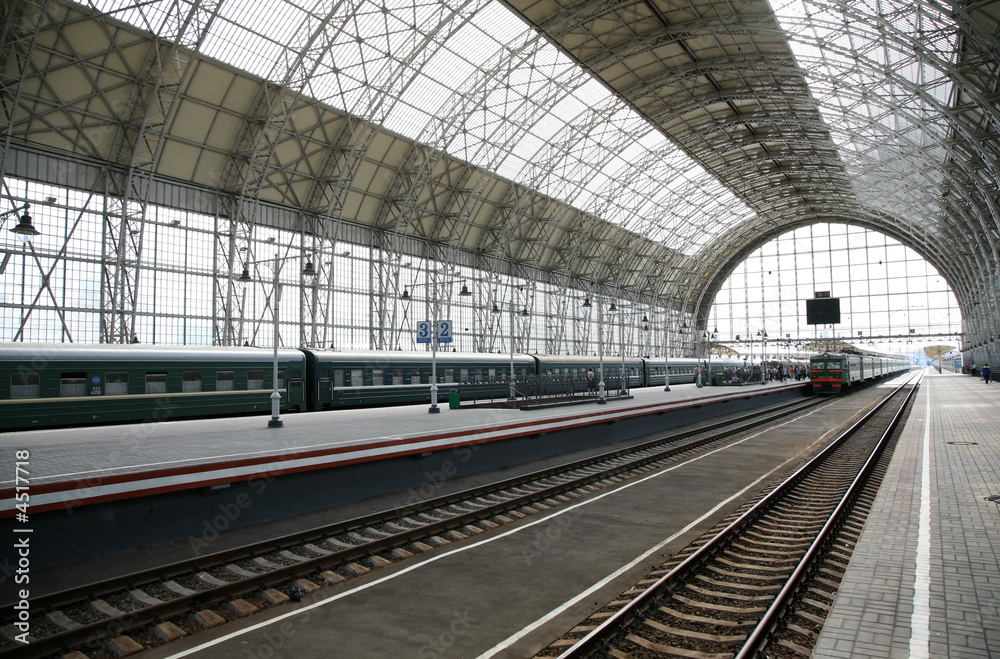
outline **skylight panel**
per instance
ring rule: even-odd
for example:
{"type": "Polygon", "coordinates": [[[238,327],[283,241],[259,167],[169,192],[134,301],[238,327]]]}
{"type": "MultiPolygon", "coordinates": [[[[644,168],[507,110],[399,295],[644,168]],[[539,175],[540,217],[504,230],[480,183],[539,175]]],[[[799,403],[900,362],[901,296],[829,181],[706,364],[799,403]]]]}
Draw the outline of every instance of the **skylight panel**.
{"type": "MultiPolygon", "coordinates": [[[[267,3],[227,0],[201,47],[207,55],[274,82],[308,77],[301,91],[334,108],[377,121],[387,129],[446,150],[449,154],[600,216],[606,220],[654,239],[676,242],[686,235],[680,224],[689,223],[692,238],[682,238],[689,247],[703,239],[713,225],[749,216],[751,212],[708,174],[563,53],[516,18],[501,4],[481,0],[449,6],[449,0],[420,3],[398,0],[357,2],[329,16],[331,6],[315,4],[313,13],[289,2],[267,3]],[[328,46],[320,62],[306,61],[298,72],[288,70],[305,44],[328,46]],[[447,134],[439,134],[442,122],[455,122],[447,134]],[[319,36],[320,20],[328,20],[319,36]]],[[[155,2],[145,14],[147,22],[157,6],[155,2]]]]}
{"type": "Polygon", "coordinates": [[[261,2],[257,0],[228,0],[219,4],[219,17],[234,24],[255,35],[266,35],[267,40],[277,43],[292,44],[299,40],[295,37],[301,30],[302,24],[306,15],[302,10],[286,2],[261,2]]]}
{"type": "Polygon", "coordinates": [[[511,149],[511,153],[516,155],[527,162],[531,162],[541,155],[545,148],[547,141],[533,132],[525,132],[520,140],[515,143],[511,149]]]}
{"type": "Polygon", "coordinates": [[[601,104],[609,97],[610,93],[599,80],[588,78],[578,89],[574,90],[574,95],[583,103],[589,106],[601,104]]]}
{"type": "Polygon", "coordinates": [[[430,122],[434,121],[434,115],[406,103],[398,103],[393,106],[392,111],[386,118],[385,127],[390,130],[406,135],[416,133],[423,130],[430,122]]]}
{"type": "Polygon", "coordinates": [[[460,55],[449,48],[439,48],[434,55],[421,69],[421,76],[437,81],[449,81],[453,84],[458,81],[465,81],[473,78],[476,68],[465,56],[460,55]]]}
{"type": "Polygon", "coordinates": [[[513,16],[509,10],[500,3],[487,3],[476,13],[474,21],[486,34],[499,43],[512,43],[521,39],[521,35],[529,30],[521,20],[512,20],[513,16]]]}
{"type": "Polygon", "coordinates": [[[500,176],[509,180],[519,180],[528,169],[528,162],[522,158],[514,154],[510,154],[501,161],[496,169],[496,173],[500,176]]]}
{"type": "MultiPolygon", "coordinates": [[[[923,127],[940,127],[942,137],[947,130],[934,103],[946,103],[951,96],[951,86],[946,77],[937,67],[950,65],[956,58],[956,31],[948,18],[925,5],[896,0],[881,1],[862,10],[872,17],[870,23],[857,19],[859,11],[852,11],[850,17],[842,16],[833,8],[795,0],[773,0],[772,5],[780,24],[790,36],[790,44],[797,59],[807,72],[807,80],[846,162],[864,166],[858,158],[870,158],[886,167],[894,159],[893,170],[915,180],[925,179],[924,187],[932,187],[934,182],[925,164],[927,153],[912,148],[925,141],[923,127]],[[910,46],[910,34],[943,33],[940,52],[914,51],[910,46]],[[876,151],[864,145],[869,140],[884,147],[876,151]],[[886,21],[898,32],[885,28],[886,21]]],[[[881,206],[888,200],[902,206],[894,210],[900,213],[914,212],[913,194],[891,197],[876,186],[869,192],[857,190],[859,196],[881,206]]],[[[865,181],[855,178],[856,185],[865,181]]]]}
{"type": "Polygon", "coordinates": [[[284,48],[275,43],[266,41],[229,21],[220,19],[214,22],[212,32],[202,41],[201,52],[207,56],[222,61],[254,75],[265,78],[272,75],[275,62],[279,60],[284,48]]]}

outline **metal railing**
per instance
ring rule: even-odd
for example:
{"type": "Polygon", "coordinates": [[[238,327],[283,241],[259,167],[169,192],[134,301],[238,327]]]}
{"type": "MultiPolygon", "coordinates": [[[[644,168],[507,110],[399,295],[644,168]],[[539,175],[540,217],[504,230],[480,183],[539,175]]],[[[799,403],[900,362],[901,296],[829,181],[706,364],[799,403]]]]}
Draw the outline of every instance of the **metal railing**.
{"type": "MultiPolygon", "coordinates": [[[[532,375],[515,380],[513,389],[507,379],[487,379],[472,381],[464,381],[452,386],[444,385],[447,391],[457,391],[462,401],[475,405],[486,404],[494,405],[506,403],[511,407],[526,408],[565,404],[576,402],[596,401],[599,396],[597,382],[582,376],[547,376],[532,375]],[[512,390],[515,398],[510,397],[512,390]]],[[[612,399],[629,396],[629,379],[618,376],[605,378],[605,399],[612,399]]]]}

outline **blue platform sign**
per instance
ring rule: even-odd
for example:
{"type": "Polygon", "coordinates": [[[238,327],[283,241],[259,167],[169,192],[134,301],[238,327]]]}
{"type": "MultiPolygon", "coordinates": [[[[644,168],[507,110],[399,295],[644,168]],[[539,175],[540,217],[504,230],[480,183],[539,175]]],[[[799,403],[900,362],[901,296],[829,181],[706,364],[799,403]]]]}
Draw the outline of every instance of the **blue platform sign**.
{"type": "Polygon", "coordinates": [[[452,332],[452,321],[448,320],[444,320],[436,322],[436,329],[431,321],[421,321],[417,323],[416,330],[417,335],[416,340],[417,344],[426,343],[431,343],[434,337],[438,343],[450,343],[453,341],[452,332]]]}

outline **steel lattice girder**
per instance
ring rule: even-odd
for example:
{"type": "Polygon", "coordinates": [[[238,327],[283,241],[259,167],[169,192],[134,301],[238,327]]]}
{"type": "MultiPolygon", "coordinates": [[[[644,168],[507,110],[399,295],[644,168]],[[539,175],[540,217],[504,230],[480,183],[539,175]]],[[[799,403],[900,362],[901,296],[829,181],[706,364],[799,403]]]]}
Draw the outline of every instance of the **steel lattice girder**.
{"type": "MultiPolygon", "coordinates": [[[[545,35],[524,32],[459,82],[413,140],[385,129],[404,91],[469,18],[492,7],[486,2],[439,4],[426,19],[430,29],[361,34],[393,10],[357,1],[306,13],[263,80],[219,65],[199,52],[216,3],[192,4],[189,27],[179,14],[162,19],[150,8],[149,25],[164,25],[157,38],[76,5],[53,3],[5,15],[2,68],[5,151],[11,143],[60,150],[106,163],[111,197],[120,199],[119,224],[107,233],[120,262],[107,286],[109,322],[118,336],[127,322],[142,245],[126,227],[158,176],[218,188],[232,231],[217,246],[218,260],[232,269],[260,222],[259,202],[279,203],[300,211],[293,224],[311,253],[330,256],[343,221],[371,226],[388,236],[384,249],[400,251],[406,236],[621,291],[650,302],[675,297],[703,317],[725,276],[751,249],[789,229],[815,222],[851,222],[882,231],[918,251],[943,273],[965,310],[980,298],[996,305],[1000,163],[996,2],[974,5],[809,2],[808,16],[762,2],[708,3],[641,1],[566,3],[508,2],[545,35]],[[639,189],[642,170],[658,166],[654,154],[621,171],[618,180],[599,184],[596,173],[616,148],[589,153],[583,145],[623,119],[609,103],[578,112],[532,152],[516,183],[492,168],[520,146],[522,134],[596,75],[645,121],[685,152],[749,211],[733,225],[720,223],[736,206],[719,206],[679,223],[665,205],[619,220],[622,205],[643,209],[654,195],[639,189]],[[362,73],[336,81],[355,104],[341,112],[316,99],[320,85],[345,66],[362,73]],[[546,70],[553,83],[521,96],[511,93],[521,76],[546,70]],[[549,37],[584,68],[571,70],[539,53],[549,37]],[[362,48],[392,35],[395,56],[368,61],[362,48]],[[447,155],[473,131],[482,139],[465,160],[447,155]],[[567,200],[588,186],[597,190],[585,209],[567,200]],[[327,61],[347,44],[356,44],[356,59],[327,61]],[[158,74],[163,52],[184,67],[158,74]]],[[[316,331],[329,313],[329,300],[304,290],[301,305],[316,331]]],[[[233,317],[232,285],[216,287],[219,316],[233,317]]],[[[698,192],[699,182],[679,191],[698,192]]]]}

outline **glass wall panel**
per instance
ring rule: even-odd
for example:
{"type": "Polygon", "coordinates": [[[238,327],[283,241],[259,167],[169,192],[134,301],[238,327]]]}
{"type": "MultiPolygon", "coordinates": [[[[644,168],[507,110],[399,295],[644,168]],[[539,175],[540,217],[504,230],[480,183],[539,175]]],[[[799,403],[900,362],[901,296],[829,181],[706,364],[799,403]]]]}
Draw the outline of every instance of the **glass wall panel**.
{"type": "Polygon", "coordinates": [[[955,297],[938,272],[917,253],[883,234],[850,225],[814,225],[784,234],[759,249],[735,269],[716,297],[708,322],[720,335],[719,342],[748,357],[752,347],[747,337],[754,337],[753,352],[759,357],[761,349],[759,334],[768,335],[768,352],[809,355],[833,341],[842,341],[863,351],[922,356],[924,345],[957,345],[961,330],[961,318],[955,297]],[[840,299],[841,321],[838,325],[807,325],[804,302],[820,291],[829,291],[831,296],[840,299]],[[775,266],[768,256],[776,253],[782,255],[775,266]]]}

